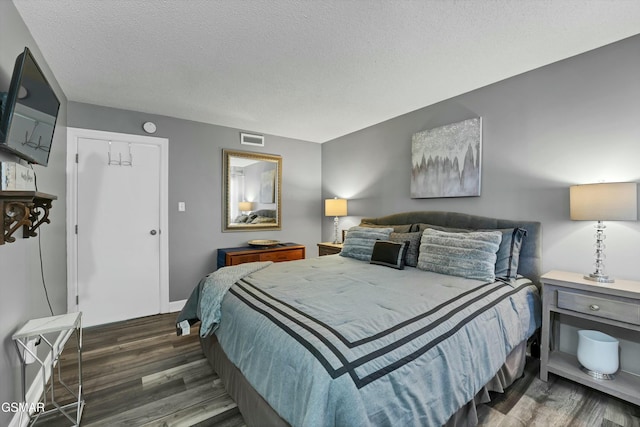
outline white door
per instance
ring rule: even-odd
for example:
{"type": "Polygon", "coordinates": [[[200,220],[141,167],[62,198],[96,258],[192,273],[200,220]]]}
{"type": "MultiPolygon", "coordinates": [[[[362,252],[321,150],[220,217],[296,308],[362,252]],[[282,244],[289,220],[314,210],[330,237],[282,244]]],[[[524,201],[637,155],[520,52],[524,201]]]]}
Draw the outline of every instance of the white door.
{"type": "Polygon", "coordinates": [[[103,138],[76,136],[77,159],[76,170],[76,200],[75,221],[77,225],[76,244],[76,267],[77,309],[83,312],[83,325],[88,326],[107,323],[149,315],[167,311],[168,303],[167,293],[162,291],[162,256],[161,233],[168,230],[162,230],[162,147],[156,144],[141,142],[140,137],[119,135],[115,138],[103,138]]]}

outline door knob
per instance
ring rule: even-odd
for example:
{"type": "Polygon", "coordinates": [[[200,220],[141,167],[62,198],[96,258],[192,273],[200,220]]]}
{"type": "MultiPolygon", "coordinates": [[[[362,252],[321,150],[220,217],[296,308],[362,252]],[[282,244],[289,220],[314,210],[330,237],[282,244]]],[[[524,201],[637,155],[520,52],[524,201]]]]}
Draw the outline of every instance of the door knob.
{"type": "Polygon", "coordinates": [[[152,235],[156,235],[157,233],[157,231],[155,230],[151,230],[150,233],[152,235]]]}

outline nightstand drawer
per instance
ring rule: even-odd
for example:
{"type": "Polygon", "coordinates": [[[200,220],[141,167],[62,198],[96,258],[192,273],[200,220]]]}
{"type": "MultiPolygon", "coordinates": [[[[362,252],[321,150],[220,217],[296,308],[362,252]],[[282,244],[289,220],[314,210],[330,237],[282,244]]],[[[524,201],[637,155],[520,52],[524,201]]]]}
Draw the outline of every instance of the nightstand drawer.
{"type": "Polygon", "coordinates": [[[332,243],[327,242],[323,243],[319,243],[317,244],[319,253],[319,256],[331,255],[340,253],[343,247],[343,243],[332,243]]]}
{"type": "Polygon", "coordinates": [[[340,251],[333,248],[319,247],[319,256],[323,256],[336,254],[340,252],[340,251]]]}
{"type": "Polygon", "coordinates": [[[563,291],[557,290],[557,307],[596,316],[633,324],[640,325],[640,306],[637,302],[633,303],[611,298],[604,298],[572,292],[563,291]]]}

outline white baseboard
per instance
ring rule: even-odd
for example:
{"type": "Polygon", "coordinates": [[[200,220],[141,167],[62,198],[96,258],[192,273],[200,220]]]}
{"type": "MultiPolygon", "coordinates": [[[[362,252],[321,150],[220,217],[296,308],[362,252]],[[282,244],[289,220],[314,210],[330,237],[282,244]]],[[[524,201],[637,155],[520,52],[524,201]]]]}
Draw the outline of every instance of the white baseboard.
{"type": "Polygon", "coordinates": [[[186,303],[187,299],[182,300],[169,302],[169,312],[176,312],[181,311],[186,303]]]}

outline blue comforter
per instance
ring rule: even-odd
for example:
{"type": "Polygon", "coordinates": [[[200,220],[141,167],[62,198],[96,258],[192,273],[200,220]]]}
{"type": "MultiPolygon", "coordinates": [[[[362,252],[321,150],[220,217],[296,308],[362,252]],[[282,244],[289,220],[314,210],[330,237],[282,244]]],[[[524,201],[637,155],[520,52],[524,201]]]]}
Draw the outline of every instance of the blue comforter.
{"type": "MultiPolygon", "coordinates": [[[[276,264],[244,276],[227,293],[221,303],[221,316],[216,335],[227,356],[253,386],[286,421],[295,426],[439,426],[468,401],[493,377],[515,346],[532,335],[540,323],[538,290],[525,278],[511,283],[488,283],[413,269],[397,270],[339,256],[324,257],[276,264]]],[[[215,307],[199,307],[202,312],[215,307]]]]}

